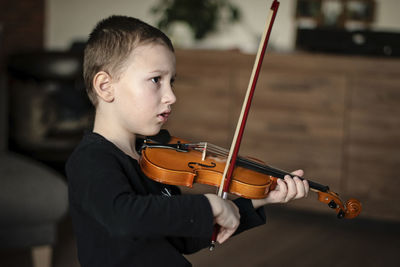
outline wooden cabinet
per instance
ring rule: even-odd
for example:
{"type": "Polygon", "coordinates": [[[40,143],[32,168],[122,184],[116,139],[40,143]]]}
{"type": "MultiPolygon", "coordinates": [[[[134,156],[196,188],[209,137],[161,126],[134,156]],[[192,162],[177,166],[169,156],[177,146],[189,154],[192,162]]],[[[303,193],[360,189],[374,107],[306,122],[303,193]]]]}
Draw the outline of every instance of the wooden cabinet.
{"type": "MultiPolygon", "coordinates": [[[[344,200],[350,197],[358,198],[363,204],[362,216],[394,220],[400,220],[400,208],[395,205],[395,200],[400,199],[396,194],[400,180],[397,169],[400,165],[400,61],[395,59],[387,59],[304,54],[268,54],[265,58],[245,132],[240,154],[256,157],[275,167],[287,170],[304,169],[308,179],[330,186],[332,190],[340,193],[344,200]]],[[[181,50],[177,53],[177,80],[175,90],[178,100],[173,109],[173,114],[166,127],[175,135],[195,141],[207,141],[223,147],[229,148],[251,72],[255,56],[242,54],[234,51],[213,51],[181,50]]],[[[310,193],[309,199],[294,202],[289,205],[298,208],[330,212],[328,207],[316,201],[315,193],[310,193]]]]}
{"type": "Polygon", "coordinates": [[[358,76],[351,80],[351,101],[348,116],[349,126],[348,126],[347,165],[344,171],[346,180],[346,189],[350,192],[355,192],[364,200],[365,212],[387,218],[400,219],[400,208],[397,202],[400,198],[398,191],[400,184],[399,169],[400,163],[400,78],[391,76],[378,78],[371,76],[358,76]]]}

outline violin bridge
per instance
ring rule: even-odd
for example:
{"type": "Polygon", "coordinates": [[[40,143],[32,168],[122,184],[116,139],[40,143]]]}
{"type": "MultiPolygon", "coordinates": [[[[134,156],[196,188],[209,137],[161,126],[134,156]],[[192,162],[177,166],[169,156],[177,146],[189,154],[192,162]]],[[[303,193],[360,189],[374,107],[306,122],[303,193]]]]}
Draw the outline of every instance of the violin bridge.
{"type": "Polygon", "coordinates": [[[205,142],[204,145],[202,155],[202,160],[203,162],[206,158],[207,146],[207,142],[205,142]]]}

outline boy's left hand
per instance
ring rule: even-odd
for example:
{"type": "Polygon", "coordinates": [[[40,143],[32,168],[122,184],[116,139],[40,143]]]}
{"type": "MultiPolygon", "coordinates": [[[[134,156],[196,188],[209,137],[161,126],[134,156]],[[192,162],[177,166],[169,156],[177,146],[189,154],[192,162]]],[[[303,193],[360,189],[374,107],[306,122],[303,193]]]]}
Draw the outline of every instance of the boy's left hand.
{"type": "Polygon", "coordinates": [[[292,179],[289,175],[285,175],[284,180],[280,179],[277,180],[277,185],[275,189],[269,192],[266,198],[262,199],[252,199],[253,206],[256,208],[263,206],[267,204],[276,203],[286,203],[292,200],[307,197],[309,190],[309,186],[307,181],[299,179],[297,176],[303,176],[304,172],[302,170],[298,170],[291,173],[296,176],[292,179]]]}

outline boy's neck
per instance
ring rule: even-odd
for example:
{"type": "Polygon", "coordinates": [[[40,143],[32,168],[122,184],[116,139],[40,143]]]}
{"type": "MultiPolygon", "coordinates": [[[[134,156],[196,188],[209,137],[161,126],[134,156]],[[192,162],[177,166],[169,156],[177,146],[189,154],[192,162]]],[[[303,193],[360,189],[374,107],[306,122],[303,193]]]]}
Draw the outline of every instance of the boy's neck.
{"type": "Polygon", "coordinates": [[[93,128],[93,132],[100,134],[115,145],[122,151],[126,154],[135,159],[139,161],[139,155],[135,148],[136,140],[136,135],[133,133],[128,133],[120,130],[117,125],[112,125],[112,121],[110,124],[110,120],[105,120],[100,116],[95,116],[94,126],[93,128]]]}

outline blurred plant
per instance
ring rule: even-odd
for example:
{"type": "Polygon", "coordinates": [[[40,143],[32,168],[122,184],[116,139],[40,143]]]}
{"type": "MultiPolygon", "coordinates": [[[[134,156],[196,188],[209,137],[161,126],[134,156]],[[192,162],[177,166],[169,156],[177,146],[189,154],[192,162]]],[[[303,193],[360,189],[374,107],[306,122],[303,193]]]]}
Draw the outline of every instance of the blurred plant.
{"type": "Polygon", "coordinates": [[[171,24],[175,22],[186,22],[193,32],[195,40],[203,39],[208,33],[213,32],[217,29],[217,24],[227,22],[232,23],[240,20],[240,10],[227,0],[160,0],[158,4],[152,7],[151,12],[154,14],[162,14],[157,24],[160,29],[168,31],[171,24]]]}

